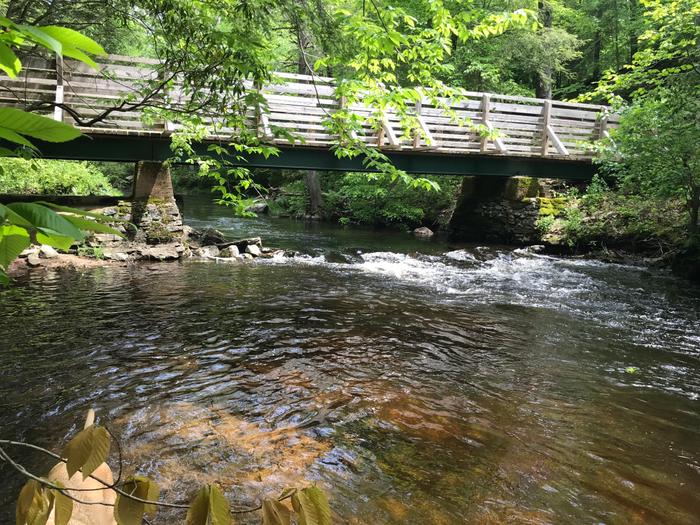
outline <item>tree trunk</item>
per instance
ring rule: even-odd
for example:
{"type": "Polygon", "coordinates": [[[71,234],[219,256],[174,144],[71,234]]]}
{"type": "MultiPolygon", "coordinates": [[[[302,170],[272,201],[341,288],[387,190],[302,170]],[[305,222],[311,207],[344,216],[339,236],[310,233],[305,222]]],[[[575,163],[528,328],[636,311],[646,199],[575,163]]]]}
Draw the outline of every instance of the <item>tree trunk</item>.
{"type": "MultiPolygon", "coordinates": [[[[309,211],[310,215],[317,215],[323,204],[323,200],[320,182],[317,172],[313,170],[306,171],[304,179],[309,196],[309,211]]],[[[298,47],[299,51],[298,60],[298,72],[301,74],[311,74],[312,72],[305,55],[306,49],[311,46],[311,41],[309,36],[304,27],[300,25],[297,28],[298,47]]]]}
{"type": "MultiPolygon", "coordinates": [[[[550,66],[545,66],[542,71],[539,71],[537,75],[535,89],[537,98],[551,99],[552,95],[552,72],[550,66]]],[[[545,30],[552,28],[552,11],[551,7],[546,0],[538,0],[538,14],[539,20],[545,30]]]]}
{"type": "Polygon", "coordinates": [[[689,222],[689,233],[691,237],[692,237],[699,233],[699,225],[700,203],[700,195],[698,197],[690,201],[688,205],[690,215],[689,222]]]}
{"type": "Polygon", "coordinates": [[[323,204],[323,200],[320,182],[317,172],[314,170],[310,170],[305,172],[305,181],[309,196],[309,211],[311,215],[317,215],[320,209],[323,204]]]}
{"type": "Polygon", "coordinates": [[[595,11],[596,25],[596,30],[593,43],[592,58],[593,63],[591,84],[594,84],[600,80],[601,76],[601,56],[603,33],[602,28],[602,21],[604,14],[603,8],[601,0],[595,11]]]}
{"type": "Polygon", "coordinates": [[[628,25],[629,27],[629,63],[631,64],[635,55],[639,49],[638,36],[637,32],[638,28],[639,10],[639,4],[638,0],[629,0],[630,12],[628,25]]]}

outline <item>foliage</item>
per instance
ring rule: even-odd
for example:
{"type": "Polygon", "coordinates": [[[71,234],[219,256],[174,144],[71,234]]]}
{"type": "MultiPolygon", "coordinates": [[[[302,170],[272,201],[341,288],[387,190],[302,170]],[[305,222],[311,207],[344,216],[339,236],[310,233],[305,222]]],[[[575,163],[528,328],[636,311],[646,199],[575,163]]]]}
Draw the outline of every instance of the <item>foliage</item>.
{"type": "MultiPolygon", "coordinates": [[[[441,187],[438,191],[426,191],[419,187],[413,187],[379,174],[348,173],[344,174],[328,173],[321,175],[322,188],[324,189],[324,204],[320,211],[322,218],[338,221],[342,224],[356,223],[377,226],[400,225],[408,228],[427,224],[434,227],[441,225],[445,218],[444,212],[454,203],[460,180],[456,177],[443,177],[441,187]]],[[[304,217],[308,212],[309,198],[303,180],[296,180],[284,186],[275,203],[291,216],[304,217]]]]}
{"type": "Polygon", "coordinates": [[[98,259],[104,259],[105,257],[104,249],[100,247],[93,247],[84,245],[80,245],[77,249],[77,254],[82,257],[88,257],[98,259]]]}
{"type": "Polygon", "coordinates": [[[110,183],[103,173],[92,164],[87,162],[55,161],[36,159],[27,160],[18,158],[0,158],[0,193],[9,194],[100,195],[118,195],[119,193],[110,183]]]}
{"type": "MultiPolygon", "coordinates": [[[[189,525],[229,525],[233,523],[232,513],[248,513],[262,511],[262,525],[291,525],[293,516],[298,525],[331,525],[330,507],[325,493],[316,486],[286,489],[276,498],[264,498],[260,506],[243,509],[233,509],[221,489],[215,484],[202,486],[189,504],[169,503],[160,500],[160,489],[155,481],[145,476],[136,475],[110,484],[94,475],[97,467],[108,461],[110,448],[110,433],[105,427],[90,424],[69,441],[60,457],[65,463],[69,477],[80,471],[84,480],[91,476],[103,485],[98,488],[83,488],[78,491],[78,496],[88,491],[114,490],[117,494],[113,512],[117,525],[140,525],[146,516],[155,517],[160,506],[186,510],[185,523],[189,525]],[[293,511],[281,502],[290,499],[293,511]]],[[[29,446],[54,456],[49,451],[37,446],[0,440],[0,457],[26,476],[30,478],[20,491],[16,509],[16,525],[45,525],[52,510],[56,509],[55,518],[56,525],[66,525],[72,516],[74,502],[81,502],[80,496],[76,497],[50,477],[40,477],[30,473],[13,460],[1,446],[9,443],[16,446],[29,446]]]]}
{"type": "Polygon", "coordinates": [[[641,0],[645,26],[638,40],[645,46],[634,54],[631,63],[622,72],[610,70],[606,72],[595,90],[581,97],[582,99],[604,98],[612,102],[621,102],[623,94],[639,100],[646,97],[657,98],[656,89],[667,89],[682,85],[687,87],[687,95],[697,97],[700,92],[698,81],[700,77],[700,25],[697,20],[700,15],[700,5],[692,0],[641,0]]]}
{"type": "Polygon", "coordinates": [[[688,215],[688,231],[692,237],[698,230],[698,210],[700,206],[700,159],[697,146],[700,141],[700,15],[700,5],[690,0],[643,0],[645,29],[638,39],[644,46],[634,56],[631,64],[622,72],[608,71],[596,89],[586,98],[603,97],[620,104],[623,96],[632,97],[632,103],[624,112],[620,128],[611,133],[611,139],[601,151],[601,156],[606,168],[620,180],[622,189],[628,191],[633,190],[643,196],[681,198],[685,203],[688,215]]]}
{"type": "MultiPolygon", "coordinates": [[[[40,243],[66,250],[76,241],[84,238],[84,231],[95,231],[122,236],[119,232],[103,223],[109,218],[81,210],[45,203],[11,203],[6,206],[0,204],[0,286],[8,283],[7,269],[14,259],[32,243],[40,243]]],[[[72,57],[93,66],[94,62],[86,53],[100,54],[104,52],[100,46],[90,39],[71,29],[54,26],[39,27],[16,24],[5,18],[0,18],[0,69],[12,78],[22,70],[22,64],[15,51],[23,46],[36,45],[46,48],[60,56],[64,55],[72,57]]],[[[65,143],[81,134],[71,126],[15,108],[0,108],[0,139],[19,146],[19,151],[31,154],[35,149],[29,138],[65,143]]],[[[38,499],[42,505],[50,501],[50,497],[42,493],[38,499]]],[[[5,148],[0,154],[6,155],[16,153],[5,148]]]]}
{"type": "Polygon", "coordinates": [[[585,193],[569,192],[563,211],[556,217],[549,215],[542,216],[537,223],[545,241],[578,250],[602,249],[614,247],[657,255],[677,249],[684,241],[684,225],[682,203],[677,200],[645,197],[635,193],[626,193],[608,188],[596,181],[585,193]]]}
{"type": "Polygon", "coordinates": [[[688,214],[688,229],[691,234],[698,232],[698,209],[700,205],[700,153],[698,149],[700,142],[700,99],[689,95],[678,88],[666,89],[656,89],[654,97],[648,96],[632,105],[624,114],[619,129],[612,134],[612,139],[603,151],[606,167],[614,173],[619,180],[623,190],[632,191],[644,196],[680,199],[685,202],[688,214]]]}

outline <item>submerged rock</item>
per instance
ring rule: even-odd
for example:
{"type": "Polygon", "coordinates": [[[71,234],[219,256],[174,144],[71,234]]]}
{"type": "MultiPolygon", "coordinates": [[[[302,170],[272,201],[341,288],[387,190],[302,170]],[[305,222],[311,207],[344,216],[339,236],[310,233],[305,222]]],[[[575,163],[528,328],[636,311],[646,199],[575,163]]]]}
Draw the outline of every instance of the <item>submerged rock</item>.
{"type": "Polygon", "coordinates": [[[413,230],[413,234],[416,236],[423,237],[432,237],[435,233],[430,229],[426,227],[420,227],[413,230]]]}

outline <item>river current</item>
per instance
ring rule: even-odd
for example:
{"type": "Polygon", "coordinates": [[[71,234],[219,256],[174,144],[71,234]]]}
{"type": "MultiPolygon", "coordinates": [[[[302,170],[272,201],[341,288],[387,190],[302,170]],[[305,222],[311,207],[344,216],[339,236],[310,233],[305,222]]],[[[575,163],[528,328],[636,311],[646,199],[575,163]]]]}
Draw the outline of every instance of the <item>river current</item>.
{"type": "MultiPolygon", "coordinates": [[[[300,255],[236,265],[200,261],[31,275],[0,294],[0,438],[25,440],[57,451],[80,426],[90,406],[122,442],[124,470],[157,478],[168,501],[185,501],[198,484],[217,481],[236,505],[246,506],[289,485],[316,483],[328,492],[336,524],[700,524],[700,289],[658,270],[578,259],[556,258],[520,249],[416,240],[406,233],[342,228],[277,219],[233,219],[222,209],[187,201],[185,212],[193,226],[211,225],[234,237],[261,235],[267,245],[297,250],[300,255]]],[[[0,463],[0,523],[10,523],[21,478],[0,463]]],[[[40,454],[12,448],[16,459],[40,474],[52,465],[40,454]]],[[[163,512],[155,523],[174,523],[175,517],[163,512]]],[[[240,523],[259,523],[259,517],[238,516],[240,523]]]]}

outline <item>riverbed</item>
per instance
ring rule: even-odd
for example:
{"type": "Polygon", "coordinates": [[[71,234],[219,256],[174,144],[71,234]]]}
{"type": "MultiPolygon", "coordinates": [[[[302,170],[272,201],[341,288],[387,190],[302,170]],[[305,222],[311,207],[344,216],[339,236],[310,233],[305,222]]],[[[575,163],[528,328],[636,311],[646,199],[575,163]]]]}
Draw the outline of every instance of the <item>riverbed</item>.
{"type": "MultiPolygon", "coordinates": [[[[0,294],[0,422],[0,437],[26,440],[56,450],[80,427],[88,406],[121,438],[125,470],[155,477],[170,501],[184,501],[198,484],[217,481],[236,505],[253,504],[258,496],[277,493],[286,486],[316,483],[328,492],[336,523],[369,524],[547,523],[700,524],[700,289],[659,270],[578,259],[555,258],[521,249],[417,240],[406,232],[337,227],[282,219],[234,219],[223,209],[191,200],[184,211],[193,226],[212,225],[232,237],[262,235],[266,245],[299,251],[299,255],[235,265],[201,261],[28,275],[0,294]]],[[[21,479],[1,464],[0,523],[8,523],[21,479]]],[[[39,473],[52,465],[38,454],[15,450],[16,458],[39,473]]],[[[259,517],[239,516],[242,523],[259,523],[259,517]]],[[[164,513],[155,523],[172,523],[173,516],[164,513]]]]}

